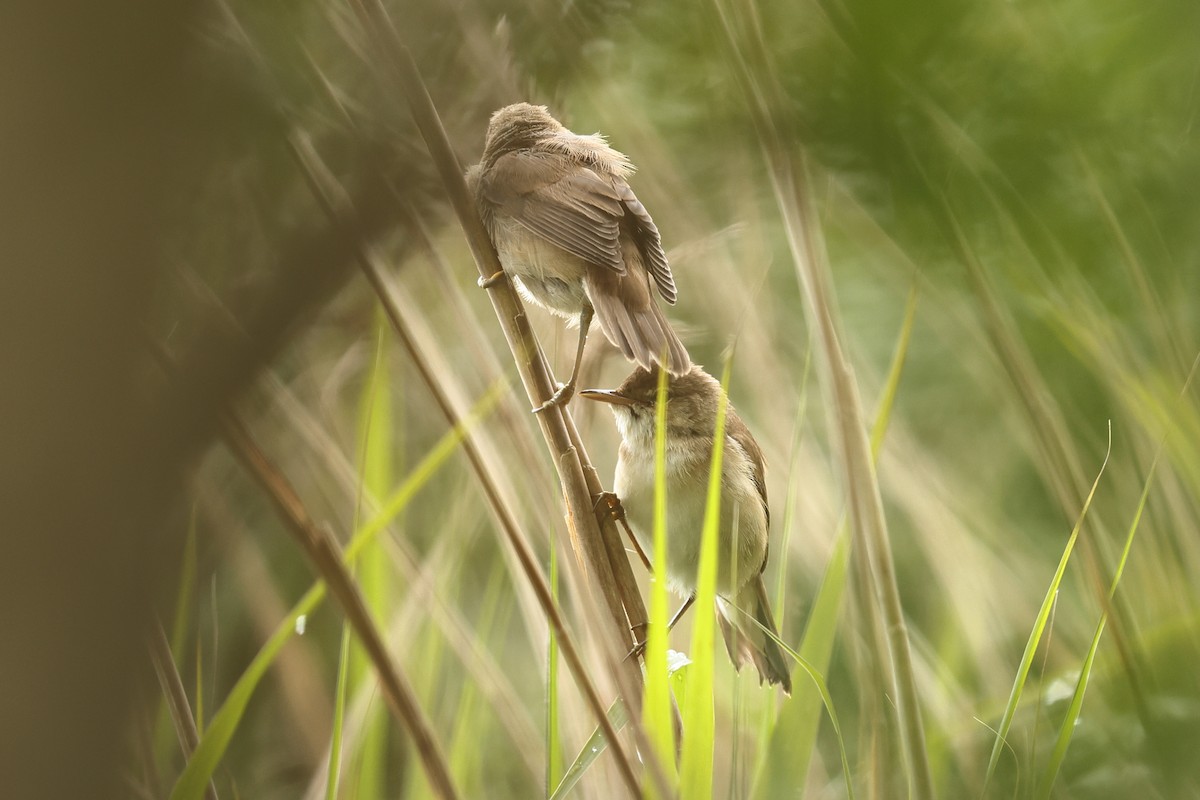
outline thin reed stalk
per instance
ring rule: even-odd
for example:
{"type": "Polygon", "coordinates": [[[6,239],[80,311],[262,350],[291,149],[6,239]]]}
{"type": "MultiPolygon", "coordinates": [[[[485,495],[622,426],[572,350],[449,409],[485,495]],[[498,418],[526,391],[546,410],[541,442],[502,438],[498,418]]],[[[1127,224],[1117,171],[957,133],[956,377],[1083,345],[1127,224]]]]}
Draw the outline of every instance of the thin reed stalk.
{"type": "Polygon", "coordinates": [[[238,459],[268,494],[287,527],[299,543],[339,604],[377,672],[382,693],[389,707],[411,737],[433,791],[445,800],[458,797],[445,758],[428,719],[420,708],[414,691],[389,654],[382,636],[372,619],[358,588],[343,562],[337,545],[329,534],[314,523],[293,487],[258,446],[240,420],[231,414],[223,414],[222,424],[225,441],[238,459]]]}
{"type": "MultiPolygon", "coordinates": [[[[614,521],[594,511],[601,487],[567,409],[554,406],[536,417],[559,474],[576,553],[589,578],[585,585],[598,594],[608,612],[603,643],[608,662],[630,708],[641,707],[641,675],[637,662],[623,657],[633,642],[632,631],[645,629],[646,613],[614,521]]],[[[460,163],[455,155],[413,57],[378,0],[351,0],[350,4],[366,32],[373,37],[382,55],[388,60],[434,162],[463,230],[481,278],[502,272],[502,266],[468,193],[460,163]]],[[[554,393],[552,376],[511,281],[494,282],[488,292],[532,406],[539,406],[554,393]]],[[[621,771],[631,793],[641,794],[634,774],[621,771]]],[[[647,753],[644,735],[636,721],[632,727],[647,753]]],[[[662,770],[651,768],[650,773],[658,779],[662,770]]]]}
{"type": "MultiPolygon", "coordinates": [[[[453,151],[412,56],[377,0],[350,0],[363,28],[376,39],[380,52],[389,60],[466,236],[480,276],[487,278],[503,270],[468,192],[461,167],[453,151]]],[[[568,514],[577,537],[581,559],[592,579],[588,585],[598,591],[611,616],[611,634],[605,638],[614,656],[622,656],[633,642],[629,627],[646,620],[628,619],[628,614],[635,614],[640,602],[621,597],[603,541],[599,523],[592,511],[595,499],[589,491],[581,451],[576,448],[565,419],[570,413],[559,406],[535,415],[556,465],[566,498],[568,514]]],[[[540,406],[555,390],[551,373],[526,317],[520,300],[511,283],[504,281],[495,283],[488,292],[532,405],[540,406]]],[[[636,663],[629,662],[630,688],[641,685],[636,663]]],[[[629,569],[627,559],[621,558],[625,570],[629,569]]]]}
{"type": "MultiPolygon", "coordinates": [[[[552,596],[549,585],[538,564],[537,559],[469,434],[463,441],[463,448],[506,539],[516,554],[522,569],[530,583],[551,627],[559,638],[559,645],[580,689],[613,747],[619,769],[634,795],[638,793],[636,774],[631,761],[607,715],[605,707],[552,596]]],[[[437,376],[418,346],[377,264],[360,247],[357,257],[360,268],[371,285],[394,332],[409,355],[443,415],[452,427],[460,425],[462,421],[437,376]]],[[[315,154],[300,141],[294,141],[297,157],[305,169],[316,196],[336,222],[348,224],[346,213],[332,198],[339,196],[338,188],[315,154]]]]}
{"type": "MultiPolygon", "coordinates": [[[[152,664],[164,696],[185,759],[189,758],[199,745],[200,737],[192,711],[165,632],[160,621],[154,620],[149,641],[149,647],[152,664]]],[[[210,779],[205,789],[205,800],[219,800],[215,786],[210,779]]]]}

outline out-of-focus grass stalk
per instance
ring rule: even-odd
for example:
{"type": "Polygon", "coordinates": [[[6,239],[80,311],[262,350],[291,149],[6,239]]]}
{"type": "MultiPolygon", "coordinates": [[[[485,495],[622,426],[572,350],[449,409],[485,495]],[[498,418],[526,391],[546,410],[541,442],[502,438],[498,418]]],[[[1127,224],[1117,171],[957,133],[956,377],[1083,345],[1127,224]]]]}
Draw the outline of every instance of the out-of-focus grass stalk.
{"type": "Polygon", "coordinates": [[[1032,663],[1056,600],[1060,584],[1097,487],[1107,465],[1111,449],[1111,426],[1110,422],[1108,444],[1105,456],[1071,533],[1036,618],[1021,659],[1006,708],[996,732],[996,738],[990,755],[981,796],[986,796],[988,786],[993,776],[1019,703],[1032,663]]]}
{"type": "MultiPolygon", "coordinates": [[[[385,355],[385,318],[378,312],[374,323],[375,345],[367,382],[359,404],[358,438],[360,458],[358,493],[355,502],[352,527],[357,530],[362,510],[363,490],[374,496],[383,496],[391,484],[391,412],[385,355]]],[[[325,800],[337,800],[343,753],[343,733],[346,699],[352,685],[357,686],[370,679],[369,664],[361,650],[351,648],[350,628],[343,624],[339,655],[325,800]]],[[[382,767],[386,730],[378,708],[370,706],[363,724],[366,731],[359,741],[359,765],[353,774],[353,796],[380,797],[385,778],[382,767]]],[[[365,548],[355,569],[367,603],[377,617],[387,613],[386,583],[386,562],[382,548],[377,540],[365,548]]]]}
{"type": "MultiPolygon", "coordinates": [[[[196,566],[197,562],[196,537],[197,507],[194,502],[189,515],[188,530],[185,542],[178,589],[176,593],[175,611],[170,634],[169,651],[175,664],[183,654],[196,582],[196,566]]],[[[155,718],[152,744],[155,763],[165,763],[172,744],[169,733],[173,725],[166,697],[155,718]]]]}
{"type": "Polygon", "coordinates": [[[198,633],[196,642],[195,677],[196,681],[195,700],[195,716],[197,729],[202,731],[206,729],[203,681],[204,668],[203,651],[203,643],[198,633]]]}
{"type": "MultiPolygon", "coordinates": [[[[912,164],[936,210],[947,241],[965,269],[980,309],[981,324],[1004,368],[1032,430],[1032,440],[1039,454],[1033,463],[1045,477],[1066,518],[1073,516],[1083,501],[1083,491],[1087,483],[1082,464],[1062,412],[1020,332],[1011,310],[1002,302],[987,271],[965,233],[959,217],[940,180],[932,178],[925,164],[912,155],[912,164]]],[[[1029,224],[1040,226],[1042,221],[1031,219],[1027,204],[1001,169],[973,139],[930,98],[914,92],[913,98],[939,130],[952,143],[960,164],[991,203],[996,217],[1010,228],[1012,242],[1026,250],[1029,265],[1043,267],[1026,238],[1018,215],[1023,215],[1029,224]]],[[[1102,606],[1110,612],[1110,627],[1132,691],[1140,698],[1139,681],[1125,631],[1132,615],[1119,604],[1112,607],[1106,591],[1111,579],[1100,549],[1086,536],[1082,549],[1090,588],[1102,606]]],[[[1098,187],[1093,185],[1101,210],[1119,244],[1128,241],[1098,187]]],[[[1130,249],[1124,251],[1125,260],[1135,284],[1142,280],[1140,263],[1130,249]]],[[[1092,180],[1086,158],[1079,161],[1086,179],[1092,180]]],[[[1148,289],[1141,299],[1153,307],[1153,293],[1148,289]]]]}
{"type": "MultiPolygon", "coordinates": [[[[777,626],[781,632],[785,630],[787,573],[791,532],[794,523],[799,489],[798,481],[789,481],[786,493],[783,517],[780,527],[782,533],[777,548],[778,571],[772,607],[775,611],[777,626]]],[[[757,796],[764,783],[764,777],[772,752],[773,736],[779,726],[784,708],[795,708],[799,698],[794,694],[792,702],[782,705],[771,703],[763,707],[758,726],[758,740],[760,744],[752,773],[751,796],[757,796]]],[[[796,413],[794,417],[792,440],[789,448],[788,475],[796,473],[807,418],[808,402],[808,382],[811,364],[811,346],[806,347],[796,413]]],[[[793,754],[789,746],[789,757],[793,754]]]]}
{"type": "MultiPolygon", "coordinates": [[[[777,624],[782,632],[786,610],[787,564],[791,532],[794,522],[800,488],[797,482],[789,480],[785,500],[785,507],[781,525],[782,533],[778,546],[781,555],[780,559],[772,608],[776,610],[777,624]]],[[[808,383],[811,365],[811,345],[805,349],[805,357],[797,403],[792,440],[789,452],[789,476],[795,472],[798,464],[804,430],[807,422],[808,400],[808,383]]]]}
{"type": "Polygon", "coordinates": [[[337,800],[343,754],[343,735],[350,668],[351,628],[343,622],[338,654],[333,717],[330,738],[325,800],[337,800]]]}
{"type": "MultiPolygon", "coordinates": [[[[355,520],[362,514],[361,489],[377,497],[385,496],[393,481],[393,453],[398,450],[393,422],[392,399],[387,343],[387,321],[382,309],[377,307],[374,322],[375,346],[367,383],[360,402],[358,432],[361,466],[360,494],[356,501],[355,520]]],[[[386,772],[387,727],[382,707],[375,703],[367,709],[358,749],[353,796],[370,798],[385,796],[386,772]]],[[[389,560],[381,542],[377,540],[364,548],[356,564],[358,580],[368,606],[377,619],[385,619],[392,605],[390,587],[391,581],[389,560]]],[[[353,647],[351,658],[351,687],[357,687],[366,682],[374,682],[366,655],[359,647],[353,647]]]]}
{"type": "MultiPolygon", "coordinates": [[[[325,597],[326,589],[324,581],[317,581],[292,609],[241,675],[204,732],[193,756],[189,759],[170,796],[171,800],[198,800],[235,734],[251,698],[263,676],[295,633],[298,620],[312,613],[325,597]]],[[[358,530],[344,549],[344,560],[351,564],[365,545],[386,528],[390,522],[412,499],[418,490],[426,484],[441,465],[454,453],[469,429],[491,410],[503,389],[503,384],[497,384],[479,402],[468,420],[448,432],[383,504],[380,513],[358,530]]]]}
{"type": "Polygon", "coordinates": [[[718,403],[704,520],[701,539],[695,604],[698,611],[693,626],[690,654],[692,663],[688,669],[686,698],[682,710],[684,732],[681,760],[680,795],[686,798],[711,797],[713,792],[713,767],[715,736],[715,714],[713,688],[716,588],[722,480],[722,471],[728,398],[726,394],[732,361],[727,359],[723,370],[721,382],[722,391],[718,403]]]}
{"type": "MultiPolygon", "coordinates": [[[[151,662],[161,688],[176,731],[179,745],[186,760],[191,757],[199,743],[199,733],[189,705],[183,683],[170,649],[165,632],[156,619],[150,635],[150,648],[151,662]]],[[[207,800],[217,800],[217,792],[210,778],[205,788],[204,795],[207,800]]]]}
{"type": "Polygon", "coordinates": [[[865,558],[880,605],[888,652],[878,656],[891,662],[895,681],[890,688],[895,699],[905,771],[911,797],[930,798],[934,795],[909,639],[892,560],[888,532],[856,380],[841,345],[837,313],[820,225],[808,192],[809,176],[805,167],[803,143],[791,134],[795,129],[778,111],[788,107],[772,70],[752,6],[748,4],[735,16],[724,0],[712,0],[726,37],[760,142],[808,310],[807,321],[824,367],[821,375],[829,410],[855,539],[857,557],[865,558]]]}
{"type": "Polygon", "coordinates": [[[667,657],[668,653],[667,525],[666,444],[667,372],[659,369],[658,390],[655,414],[655,474],[653,552],[652,560],[653,574],[645,657],[646,683],[643,711],[644,725],[670,781],[676,781],[675,764],[676,754],[667,657]]]}
{"type": "MultiPolygon", "coordinates": [[[[791,702],[784,705],[760,760],[753,795],[763,800],[802,792],[815,747],[824,699],[817,684],[810,691],[807,684],[800,683],[791,702]]],[[[810,612],[797,655],[819,675],[828,671],[846,584],[848,561],[848,529],[844,519],[839,525],[835,543],[810,612]]],[[[909,293],[904,316],[871,431],[871,455],[877,462],[891,417],[907,357],[917,306],[915,286],[909,293]]],[[[854,776],[847,771],[844,779],[852,790],[854,776]]]]}
{"type": "MultiPolygon", "coordinates": [[[[409,669],[414,688],[420,697],[437,698],[443,695],[439,692],[443,670],[445,650],[445,638],[435,625],[428,624],[427,618],[421,625],[411,650],[411,665],[409,669]]],[[[406,780],[400,793],[401,797],[419,800],[436,797],[436,789],[431,784],[425,771],[410,767],[403,770],[406,780]]],[[[431,573],[431,580],[441,583],[451,580],[458,571],[456,567],[451,567],[448,561],[446,569],[431,573]]],[[[409,752],[408,758],[411,762],[415,754],[409,752]]]]}
{"type": "MultiPolygon", "coordinates": [[[[548,798],[563,777],[563,759],[560,723],[559,684],[559,647],[554,628],[549,628],[548,633],[546,699],[546,766],[545,793],[548,798]]],[[[549,577],[551,596],[555,603],[559,602],[558,551],[556,540],[552,536],[550,540],[549,577]]]]}
{"type": "MultiPolygon", "coordinates": [[[[487,792],[487,776],[484,771],[487,748],[480,745],[488,738],[484,727],[492,724],[480,713],[479,690],[476,683],[464,681],[458,707],[450,756],[452,770],[466,797],[484,796],[487,792]]],[[[506,570],[502,561],[496,561],[482,596],[480,615],[474,630],[481,645],[487,643],[495,630],[503,631],[507,628],[512,609],[511,586],[506,580],[506,570]]]]}
{"type": "MultiPolygon", "coordinates": [[[[1037,797],[1048,800],[1069,746],[1079,717],[1093,664],[1108,617],[1108,611],[1103,610],[1080,671],[1072,698],[1061,726],[1050,760],[1039,783],[1037,797]]],[[[1110,597],[1115,595],[1132,547],[1147,501],[1161,450],[1160,443],[1160,453],[1156,455],[1149,469],[1135,513],[1128,532],[1110,591],[1110,597]]]]}

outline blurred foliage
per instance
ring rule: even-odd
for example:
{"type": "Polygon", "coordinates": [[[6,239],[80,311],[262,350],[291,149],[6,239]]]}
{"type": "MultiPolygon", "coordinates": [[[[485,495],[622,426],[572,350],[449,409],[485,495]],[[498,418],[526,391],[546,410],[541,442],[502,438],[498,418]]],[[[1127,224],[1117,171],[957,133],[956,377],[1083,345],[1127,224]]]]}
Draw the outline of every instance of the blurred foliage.
{"type": "MultiPolygon", "coordinates": [[[[900,4],[855,0],[772,1],[731,6],[756,37],[796,154],[804,153],[861,389],[869,408],[880,390],[912,284],[919,293],[917,323],[879,472],[917,658],[935,778],[944,797],[976,796],[1018,659],[1068,532],[1105,451],[1105,421],[1113,420],[1113,456],[1076,554],[989,796],[1033,795],[1101,609],[1092,570],[1111,571],[1160,439],[1169,439],[1055,797],[1190,796],[1199,790],[1200,687],[1197,683],[1200,492],[1196,388],[1179,396],[1200,343],[1200,233],[1194,196],[1199,177],[1200,4],[1178,0],[1149,5],[1128,0],[900,4]]],[[[831,473],[819,391],[799,398],[808,344],[801,297],[763,159],[715,3],[389,3],[389,12],[417,58],[464,166],[476,158],[490,110],[520,98],[544,102],[577,132],[602,131],[640,167],[633,184],[663,232],[681,291],[673,315],[697,361],[713,366],[736,335],[732,399],[766,447],[775,517],[793,486],[799,496],[787,552],[771,555],[786,581],[786,640],[796,644],[831,549],[843,500],[831,473]]],[[[413,208],[376,244],[437,354],[466,397],[513,370],[404,103],[345,6],[325,3],[241,3],[214,11],[196,32],[220,153],[193,195],[178,198],[167,263],[180,272],[161,309],[163,339],[184,341],[222,297],[235,324],[256,281],[281,272],[280,245],[321,218],[287,140],[302,134],[348,187],[366,172],[395,173],[413,208]]],[[[496,590],[505,556],[469,470],[461,463],[434,477],[392,532],[390,611],[379,612],[463,781],[496,797],[534,796],[544,784],[525,767],[530,742],[511,738],[497,698],[510,690],[531,728],[543,731],[545,632],[514,573],[496,590]],[[428,611],[443,602],[493,660],[499,689],[472,672],[445,642],[447,618],[428,611]]],[[[353,282],[297,337],[244,407],[316,516],[345,534],[354,520],[360,400],[372,370],[374,299],[362,281],[353,282]]],[[[311,577],[262,497],[222,452],[212,453],[199,473],[201,577],[181,663],[186,685],[204,684],[206,704],[219,703],[280,617],[311,577]],[[247,558],[261,561],[267,583],[242,580],[247,558]]],[[[328,735],[340,623],[328,610],[317,615],[276,684],[252,705],[217,778],[229,796],[292,797],[321,782],[320,750],[305,745],[297,725],[328,735]],[[293,668],[326,693],[300,710],[283,674],[293,668]]],[[[717,659],[717,795],[743,796],[774,711],[772,698],[717,659]]],[[[511,463],[512,502],[542,554],[562,526],[557,486],[521,397],[489,434],[511,463]]],[[[861,618],[846,607],[826,680],[840,714],[860,795],[893,767],[862,701],[861,618]]],[[[416,463],[445,427],[400,347],[387,347],[395,465],[416,463]]],[[[811,796],[845,796],[836,747],[823,723],[807,782],[811,796]]],[[[383,796],[426,796],[403,740],[391,731],[383,796]]],[[[575,409],[601,474],[610,474],[615,440],[607,415],[575,409]]],[[[564,680],[563,748],[573,755],[595,725],[564,680]]],[[[353,749],[373,698],[368,688],[347,700],[345,773],[362,767],[353,749]]],[[[560,369],[574,337],[535,309],[530,315],[560,369]]],[[[615,385],[626,369],[593,341],[584,379],[615,385]]],[[[579,796],[607,797],[616,780],[599,765],[580,782],[579,796]]]]}

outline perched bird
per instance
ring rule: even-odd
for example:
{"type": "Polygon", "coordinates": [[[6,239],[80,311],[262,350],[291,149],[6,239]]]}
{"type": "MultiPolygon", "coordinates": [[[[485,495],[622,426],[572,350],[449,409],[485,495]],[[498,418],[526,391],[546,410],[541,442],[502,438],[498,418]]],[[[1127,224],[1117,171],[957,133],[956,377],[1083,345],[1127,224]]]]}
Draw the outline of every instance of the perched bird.
{"type": "MultiPolygon", "coordinates": [[[[718,540],[717,615],[731,660],[739,669],[748,659],[754,663],[761,678],[791,694],[789,667],[778,644],[745,615],[777,635],[762,576],[768,557],[769,512],[764,477],[764,461],[760,448],[731,405],[726,406],[718,540]]],[[[722,392],[719,382],[697,365],[684,375],[669,379],[667,392],[665,473],[667,509],[667,573],[672,589],[688,598],[675,620],[694,602],[718,407],[722,392]]],[[[628,523],[645,552],[653,552],[657,372],[638,368],[615,390],[583,390],[581,397],[611,404],[621,439],[614,484],[628,523]]]]}
{"type": "Polygon", "coordinates": [[[502,108],[491,116],[481,162],[468,170],[466,178],[505,271],[480,281],[486,287],[510,273],[525,298],[579,325],[579,339],[570,379],[540,409],[568,401],[573,394],[590,324],[594,315],[607,338],[630,360],[645,368],[661,363],[671,374],[682,375],[690,369],[690,357],[653,297],[655,289],[668,304],[676,302],[676,287],[655,224],[626,181],[633,168],[626,156],[610,147],[601,135],[577,135],[566,129],[541,106],[520,103],[502,108]]]}

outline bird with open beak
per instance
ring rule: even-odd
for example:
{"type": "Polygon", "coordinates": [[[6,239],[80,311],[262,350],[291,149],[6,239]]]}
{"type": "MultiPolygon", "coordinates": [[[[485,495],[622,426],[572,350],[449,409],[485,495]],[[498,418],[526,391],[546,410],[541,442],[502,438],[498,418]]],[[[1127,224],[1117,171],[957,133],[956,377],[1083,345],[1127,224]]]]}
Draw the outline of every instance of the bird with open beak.
{"type": "MultiPolygon", "coordinates": [[[[761,449],[732,406],[727,404],[723,448],[718,542],[717,603],[718,618],[731,660],[738,669],[748,660],[754,663],[761,678],[791,694],[790,674],[783,652],[771,634],[778,636],[762,576],[768,557],[769,514],[761,449]]],[[[722,390],[719,382],[697,365],[686,373],[669,379],[667,387],[665,469],[667,513],[667,573],[672,589],[688,598],[673,622],[694,602],[717,416],[722,390]]],[[[581,397],[610,404],[621,437],[614,486],[630,528],[645,552],[653,552],[657,371],[638,368],[616,390],[582,390],[581,397]]]]}
{"type": "Polygon", "coordinates": [[[574,392],[589,327],[594,316],[609,341],[630,360],[645,368],[661,363],[672,375],[684,375],[690,367],[689,355],[654,298],[655,290],[670,305],[678,295],[657,227],[626,181],[633,168],[626,156],[610,147],[601,135],[578,135],[564,128],[543,106],[520,103],[499,109],[491,117],[481,161],[468,170],[466,179],[504,270],[480,282],[485,288],[509,273],[525,298],[579,325],[576,357],[570,379],[535,412],[569,400],[574,392]]]}

